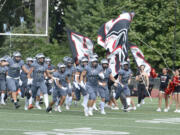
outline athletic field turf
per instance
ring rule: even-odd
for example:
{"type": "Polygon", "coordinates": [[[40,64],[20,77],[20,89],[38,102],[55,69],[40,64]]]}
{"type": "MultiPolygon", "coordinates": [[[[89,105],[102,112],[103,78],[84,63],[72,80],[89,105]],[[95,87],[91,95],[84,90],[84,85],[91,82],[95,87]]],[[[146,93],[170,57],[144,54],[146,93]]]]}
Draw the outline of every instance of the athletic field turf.
{"type": "MultiPolygon", "coordinates": [[[[64,111],[61,113],[55,112],[53,111],[50,115],[43,110],[39,110],[35,109],[28,111],[24,111],[22,100],[21,101],[21,108],[16,111],[13,107],[11,102],[9,101],[7,106],[0,106],[0,135],[122,135],[126,134],[135,135],[180,135],[180,114],[174,113],[175,107],[174,103],[168,113],[160,112],[156,112],[157,106],[157,99],[153,99],[153,102],[150,102],[150,99],[146,98],[145,100],[146,104],[139,108],[135,111],[133,111],[126,113],[120,110],[118,111],[113,111],[109,109],[106,109],[107,115],[103,116],[98,112],[94,112],[94,117],[85,117],[83,113],[83,109],[78,102],[78,106],[72,105],[70,111],[66,111],[64,107],[62,110],[64,111]]],[[[134,101],[137,102],[137,98],[134,98],[134,101]]],[[[119,102],[119,106],[121,109],[121,105],[119,102]]]]}

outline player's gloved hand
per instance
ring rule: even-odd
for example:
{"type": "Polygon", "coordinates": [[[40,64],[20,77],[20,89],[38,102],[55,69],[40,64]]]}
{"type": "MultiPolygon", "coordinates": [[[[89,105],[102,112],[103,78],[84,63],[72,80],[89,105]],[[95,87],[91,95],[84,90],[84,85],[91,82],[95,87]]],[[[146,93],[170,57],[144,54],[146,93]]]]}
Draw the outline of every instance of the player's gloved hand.
{"type": "Polygon", "coordinates": [[[77,87],[78,91],[80,88],[78,84],[76,84],[78,83],[74,81],[73,83],[76,89],[77,87]]]}
{"type": "Polygon", "coordinates": [[[56,77],[52,77],[52,80],[56,80],[55,81],[60,79],[56,77]]]}
{"type": "Polygon", "coordinates": [[[118,84],[123,88],[125,86],[121,83],[118,84]]]}
{"type": "Polygon", "coordinates": [[[53,79],[49,79],[48,82],[50,84],[54,83],[53,82],[53,79]]]}
{"type": "Polygon", "coordinates": [[[102,79],[106,78],[105,77],[103,72],[101,72],[97,75],[102,79]]]}
{"type": "Polygon", "coordinates": [[[69,88],[66,87],[63,87],[62,85],[61,89],[65,91],[69,88]]]}
{"type": "Polygon", "coordinates": [[[119,81],[117,80],[115,80],[115,83],[119,83],[119,81]]]}
{"type": "Polygon", "coordinates": [[[103,87],[107,86],[106,85],[106,83],[98,82],[99,85],[103,87]]]}
{"type": "Polygon", "coordinates": [[[30,85],[32,84],[33,80],[34,79],[28,78],[27,84],[30,85]]]}
{"type": "Polygon", "coordinates": [[[119,81],[117,80],[114,81],[114,86],[117,87],[118,87],[119,83],[119,81]]]}
{"type": "Polygon", "coordinates": [[[117,87],[120,85],[123,89],[124,85],[118,81],[117,83],[116,81],[118,80],[115,81],[114,86],[117,87]]]}
{"type": "Polygon", "coordinates": [[[19,79],[19,86],[22,86],[23,82],[22,83],[21,79],[19,79]]]}
{"type": "Polygon", "coordinates": [[[83,81],[81,81],[80,86],[85,89],[85,85],[83,81]]]}

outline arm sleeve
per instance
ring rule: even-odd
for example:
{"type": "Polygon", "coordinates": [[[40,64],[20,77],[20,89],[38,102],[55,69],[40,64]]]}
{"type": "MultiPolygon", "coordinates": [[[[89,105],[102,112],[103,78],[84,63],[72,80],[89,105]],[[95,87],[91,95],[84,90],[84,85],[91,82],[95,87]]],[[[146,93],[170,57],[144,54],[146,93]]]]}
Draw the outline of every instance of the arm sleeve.
{"type": "Polygon", "coordinates": [[[24,61],[22,59],[21,62],[21,68],[24,64],[24,61]]]}
{"type": "Polygon", "coordinates": [[[117,73],[120,75],[123,75],[124,74],[123,70],[121,70],[117,73]]]}
{"type": "Polygon", "coordinates": [[[57,72],[54,72],[53,75],[53,77],[58,78],[59,77],[57,72]]]}
{"type": "Polygon", "coordinates": [[[108,71],[109,69],[109,74],[113,73],[112,72],[112,71],[109,67],[108,71]]]}

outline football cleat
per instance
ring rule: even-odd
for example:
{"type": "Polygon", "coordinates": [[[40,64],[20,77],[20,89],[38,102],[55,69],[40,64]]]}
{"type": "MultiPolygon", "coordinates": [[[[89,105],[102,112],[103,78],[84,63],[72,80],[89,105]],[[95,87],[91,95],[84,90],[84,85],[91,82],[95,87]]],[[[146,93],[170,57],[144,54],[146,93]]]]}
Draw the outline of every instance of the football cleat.
{"type": "Polygon", "coordinates": [[[1,104],[4,105],[5,105],[7,104],[3,101],[5,100],[1,100],[1,104]]]}
{"type": "Polygon", "coordinates": [[[24,108],[25,112],[26,111],[28,110],[28,106],[25,105],[24,108]]]}
{"type": "Polygon", "coordinates": [[[106,115],[106,112],[103,110],[105,109],[101,110],[101,114],[104,115],[106,115]]]}
{"type": "Polygon", "coordinates": [[[31,103],[28,107],[29,110],[33,108],[34,108],[32,104],[31,103]]]}
{"type": "Polygon", "coordinates": [[[88,113],[89,116],[93,116],[93,108],[89,108],[88,113]]]}
{"type": "Polygon", "coordinates": [[[16,103],[15,101],[14,105],[17,110],[20,106],[17,101],[16,103]]]}
{"type": "Polygon", "coordinates": [[[117,107],[111,107],[112,110],[119,110],[119,107],[115,106],[117,107]]]}
{"type": "Polygon", "coordinates": [[[66,106],[66,110],[70,110],[69,106],[67,104],[66,106]]]}
{"type": "Polygon", "coordinates": [[[142,99],[141,104],[145,104],[145,101],[143,100],[142,99]]]}
{"type": "Polygon", "coordinates": [[[177,113],[179,111],[177,109],[173,112],[177,113]]]}
{"type": "Polygon", "coordinates": [[[128,108],[124,108],[123,111],[126,112],[130,112],[131,108],[132,107],[126,107],[128,108]]]}
{"type": "Polygon", "coordinates": [[[84,114],[87,118],[88,114],[88,109],[86,107],[84,110],[84,114]]]}
{"type": "Polygon", "coordinates": [[[135,105],[133,108],[132,106],[132,110],[136,110],[137,109],[135,105]]]}
{"type": "Polygon", "coordinates": [[[51,112],[52,111],[52,107],[48,107],[46,110],[46,112],[51,112]]]}
{"type": "Polygon", "coordinates": [[[164,112],[168,112],[168,109],[166,108],[165,107],[164,112]]]}
{"type": "Polygon", "coordinates": [[[160,112],[161,112],[161,108],[159,108],[155,111],[160,112]]]}
{"type": "Polygon", "coordinates": [[[61,107],[59,105],[57,108],[58,112],[62,112],[61,109],[61,107]]]}
{"type": "Polygon", "coordinates": [[[98,112],[98,110],[95,104],[94,103],[93,108],[96,112],[97,110],[98,112]]]}
{"type": "Polygon", "coordinates": [[[35,107],[40,110],[42,109],[40,105],[38,104],[36,104],[35,107]]]}

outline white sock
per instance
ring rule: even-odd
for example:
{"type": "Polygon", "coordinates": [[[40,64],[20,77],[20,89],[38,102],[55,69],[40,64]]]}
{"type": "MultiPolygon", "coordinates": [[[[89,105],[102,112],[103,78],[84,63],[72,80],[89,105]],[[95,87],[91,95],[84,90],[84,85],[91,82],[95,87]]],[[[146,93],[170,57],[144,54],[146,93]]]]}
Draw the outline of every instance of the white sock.
{"type": "Polygon", "coordinates": [[[32,95],[29,99],[29,105],[31,105],[33,101],[32,95]]]}
{"type": "Polygon", "coordinates": [[[89,109],[88,107],[89,111],[93,111],[93,107],[89,107],[89,109]]]}
{"type": "Polygon", "coordinates": [[[83,102],[84,106],[88,106],[87,105],[89,99],[89,95],[88,94],[84,96],[83,102]]]}
{"type": "Polygon", "coordinates": [[[5,93],[1,93],[1,102],[4,102],[5,93]]]}
{"type": "Polygon", "coordinates": [[[93,107],[96,107],[96,103],[95,104],[94,102],[93,107]]]}
{"type": "Polygon", "coordinates": [[[56,108],[59,104],[60,98],[57,98],[57,101],[55,103],[56,108]]]}
{"type": "Polygon", "coordinates": [[[72,96],[70,96],[68,101],[68,105],[71,105],[72,103],[72,96]]]}
{"type": "Polygon", "coordinates": [[[25,99],[25,106],[28,106],[29,105],[29,101],[26,97],[25,99]]]}
{"type": "Polygon", "coordinates": [[[43,99],[43,96],[41,94],[40,99],[43,99]]]}
{"type": "Polygon", "coordinates": [[[127,104],[129,107],[131,104],[131,98],[129,97],[126,98],[127,104]]]}
{"type": "Polygon", "coordinates": [[[67,95],[65,100],[65,104],[68,105],[69,105],[69,96],[67,95]]]}
{"type": "Polygon", "coordinates": [[[48,94],[44,94],[44,101],[46,109],[47,109],[49,105],[48,94]]]}
{"type": "Polygon", "coordinates": [[[35,105],[36,103],[36,106],[39,106],[39,101],[36,101],[35,105]]]}
{"type": "Polygon", "coordinates": [[[104,110],[105,103],[101,101],[100,104],[101,111],[102,110],[104,110]]]}

